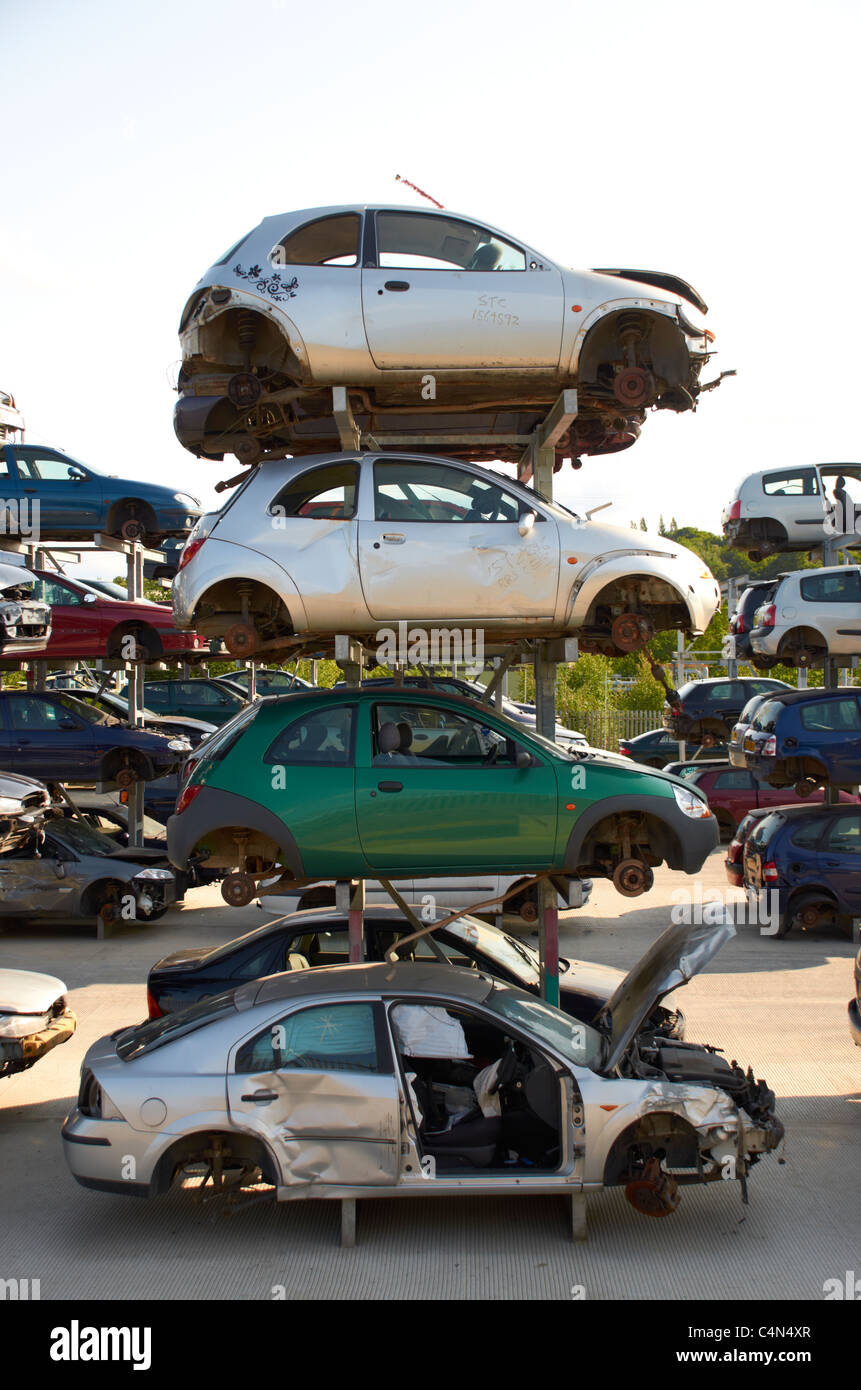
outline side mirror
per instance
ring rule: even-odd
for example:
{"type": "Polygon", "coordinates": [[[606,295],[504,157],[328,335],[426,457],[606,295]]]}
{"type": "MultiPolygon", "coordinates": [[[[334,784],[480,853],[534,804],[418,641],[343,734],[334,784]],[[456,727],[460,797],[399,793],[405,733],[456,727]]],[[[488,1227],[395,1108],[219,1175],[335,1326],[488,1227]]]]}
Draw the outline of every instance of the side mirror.
{"type": "Polygon", "coordinates": [[[91,604],[96,602],[96,595],[91,593],[84,594],[84,603],[91,604]]]}
{"type": "Polygon", "coordinates": [[[74,720],[68,719],[62,719],[59,724],[60,729],[67,731],[73,731],[77,730],[78,726],[74,720]]]}
{"type": "Polygon", "coordinates": [[[65,876],[65,864],[57,858],[52,864],[55,874],[58,879],[63,879],[65,876]]]}
{"type": "Polygon", "coordinates": [[[535,512],[529,511],[521,514],[518,521],[518,530],[521,537],[525,537],[530,534],[534,526],[536,520],[536,516],[535,512]]]}
{"type": "Polygon", "coordinates": [[[518,769],[524,769],[533,766],[533,757],[526,749],[519,747],[516,753],[516,765],[518,769]]]}

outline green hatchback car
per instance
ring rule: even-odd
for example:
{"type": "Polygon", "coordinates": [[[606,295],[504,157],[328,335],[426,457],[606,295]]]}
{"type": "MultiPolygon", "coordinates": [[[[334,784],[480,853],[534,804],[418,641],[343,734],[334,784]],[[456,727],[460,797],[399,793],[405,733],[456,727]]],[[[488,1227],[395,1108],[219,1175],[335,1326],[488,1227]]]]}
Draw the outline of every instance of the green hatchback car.
{"type": "Polygon", "coordinates": [[[226,724],[188,759],[176,809],[167,826],[170,860],[183,869],[193,855],[206,855],[208,867],[232,870],[225,882],[225,899],[236,904],[251,900],[257,883],[280,872],[283,884],[296,880],[458,875],[479,870],[532,873],[548,869],[565,878],[610,877],[621,894],[634,897],[651,887],[653,867],[665,862],[671,868],[695,874],[718,843],[717,823],[701,793],[676,778],[597,751],[570,753],[492,709],[477,708],[475,700],[413,688],[314,690],[258,700],[226,724]]]}

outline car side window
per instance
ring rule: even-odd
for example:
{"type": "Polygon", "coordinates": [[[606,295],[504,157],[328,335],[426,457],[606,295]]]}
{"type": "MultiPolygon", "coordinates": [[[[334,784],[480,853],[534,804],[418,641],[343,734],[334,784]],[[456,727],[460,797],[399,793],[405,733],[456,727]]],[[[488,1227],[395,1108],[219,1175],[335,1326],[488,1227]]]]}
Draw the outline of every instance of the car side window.
{"type": "Polygon", "coordinates": [[[326,707],[297,717],[284,728],[272,742],[264,755],[264,763],[278,765],[322,765],[348,767],[353,765],[353,729],[355,706],[343,705],[326,707]]]}
{"type": "Polygon", "coordinates": [[[314,220],[291,232],[278,243],[269,257],[274,265],[354,266],[358,265],[361,218],[357,213],[343,213],[314,220]]]}
{"type": "Polygon", "coordinates": [[[762,480],[763,490],[767,496],[816,496],[819,491],[817,478],[814,469],[804,469],[786,473],[772,473],[764,476],[762,480]]]}
{"type": "Polygon", "coordinates": [[[515,742],[475,718],[436,707],[394,702],[376,705],[373,714],[373,765],[380,768],[400,766],[472,767],[513,766],[516,760],[515,742]]]}
{"type": "Polygon", "coordinates": [[[800,584],[802,598],[818,602],[835,603],[861,603],[861,573],[855,566],[848,566],[839,573],[821,572],[801,579],[800,584]]]}
{"type": "Polygon", "coordinates": [[[4,451],[0,446],[0,480],[9,479],[11,475],[11,470],[4,451]]]}
{"type": "Polygon", "coordinates": [[[170,688],[168,682],[155,682],[144,685],[144,704],[155,711],[167,708],[170,702],[170,688]]]}
{"type": "Polygon", "coordinates": [[[299,1070],[350,1072],[375,1072],[380,1070],[373,1005],[369,1003],[337,1003],[332,1005],[317,1005],[291,1013],[244,1044],[237,1054],[235,1072],[242,1073],[299,1070]]]}
{"type": "Polygon", "coordinates": [[[753,784],[752,774],[744,770],[733,770],[733,771],[720,773],[715,779],[713,785],[715,790],[739,790],[750,789],[753,784]]]}
{"type": "Polygon", "coordinates": [[[240,701],[231,693],[218,687],[207,684],[203,681],[177,682],[176,689],[177,698],[182,701],[200,705],[216,707],[236,703],[238,709],[240,701]]]}
{"type": "Polygon", "coordinates": [[[276,528],[279,520],[288,517],[306,517],[311,519],[342,520],[351,518],[355,515],[358,478],[358,463],[348,462],[313,468],[291,480],[276,494],[268,509],[276,528]]]}
{"type": "Polygon", "coordinates": [[[36,600],[47,603],[52,606],[83,606],[83,596],[74,590],[51,580],[37,579],[33,589],[33,596],[36,600]]]}
{"type": "Polygon", "coordinates": [[[844,854],[861,855],[861,814],[857,811],[839,817],[833,822],[830,828],[827,841],[827,849],[844,854]]]}
{"type": "MultiPolygon", "coordinates": [[[[374,465],[375,519],[386,521],[457,522],[481,523],[498,522],[517,522],[520,514],[527,506],[494,482],[466,471],[441,464],[377,460],[374,465]]],[[[536,511],[536,519],[543,520],[541,514],[536,511]]]]}
{"type": "Polygon", "coordinates": [[[711,704],[733,704],[744,700],[744,688],[740,682],[732,681],[712,686],[706,695],[706,703],[711,704]]]}
{"type": "Polygon", "coordinates": [[[19,470],[24,477],[33,480],[67,482],[71,484],[77,480],[83,480],[88,476],[68,459],[36,455],[32,455],[25,457],[19,457],[19,470]]]}
{"type": "Polygon", "coordinates": [[[805,825],[803,824],[793,832],[790,838],[792,845],[803,848],[813,848],[817,845],[822,834],[823,827],[821,821],[815,820],[805,825]]]}
{"type": "Polygon", "coordinates": [[[376,218],[379,267],[390,268],[473,271],[526,271],[526,256],[521,248],[479,225],[444,215],[399,210],[379,212],[376,218]]]}
{"type": "Polygon", "coordinates": [[[67,719],[71,716],[62,706],[35,696],[26,695],[16,698],[11,704],[12,727],[17,730],[46,731],[53,731],[58,729],[61,720],[67,719]]]}
{"type": "Polygon", "coordinates": [[[849,697],[827,701],[815,701],[800,706],[801,725],[806,730],[824,732],[841,732],[861,730],[861,711],[857,697],[849,697]]]}

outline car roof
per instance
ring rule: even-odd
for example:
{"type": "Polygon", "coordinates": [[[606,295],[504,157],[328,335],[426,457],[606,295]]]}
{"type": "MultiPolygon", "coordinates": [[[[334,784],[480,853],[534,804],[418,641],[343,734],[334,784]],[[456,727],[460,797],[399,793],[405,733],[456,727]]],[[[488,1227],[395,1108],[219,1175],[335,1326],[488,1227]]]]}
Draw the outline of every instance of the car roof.
{"type": "MultiPolygon", "coordinates": [[[[351,993],[397,993],[426,994],[430,996],[453,996],[468,1001],[483,1002],[494,988],[494,981],[483,972],[453,966],[441,973],[437,963],[384,962],[362,966],[355,964],[317,967],[270,976],[259,983],[252,1002],[257,1005],[304,995],[351,993]]],[[[242,989],[255,990],[256,982],[242,989]]]]}
{"type": "Polygon", "coordinates": [[[770,693],[772,699],[778,700],[782,703],[788,705],[802,704],[810,700],[817,700],[844,697],[848,695],[861,697],[861,687],[853,686],[841,686],[834,688],[815,687],[799,690],[789,689],[785,691],[779,690],[770,693]]]}

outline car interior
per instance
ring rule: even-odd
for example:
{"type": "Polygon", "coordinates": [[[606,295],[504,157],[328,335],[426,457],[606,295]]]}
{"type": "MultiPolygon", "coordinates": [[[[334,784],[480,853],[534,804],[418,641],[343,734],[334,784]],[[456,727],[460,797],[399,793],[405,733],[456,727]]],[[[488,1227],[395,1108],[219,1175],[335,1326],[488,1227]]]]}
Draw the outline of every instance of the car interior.
{"type": "Polygon", "coordinates": [[[404,1002],[393,1005],[390,1015],[397,1051],[422,1157],[431,1154],[439,1170],[480,1169],[556,1171],[561,1161],[560,1124],[560,1083],[549,1060],[535,1048],[505,1033],[502,1029],[470,1011],[430,1003],[404,1002]]]}

